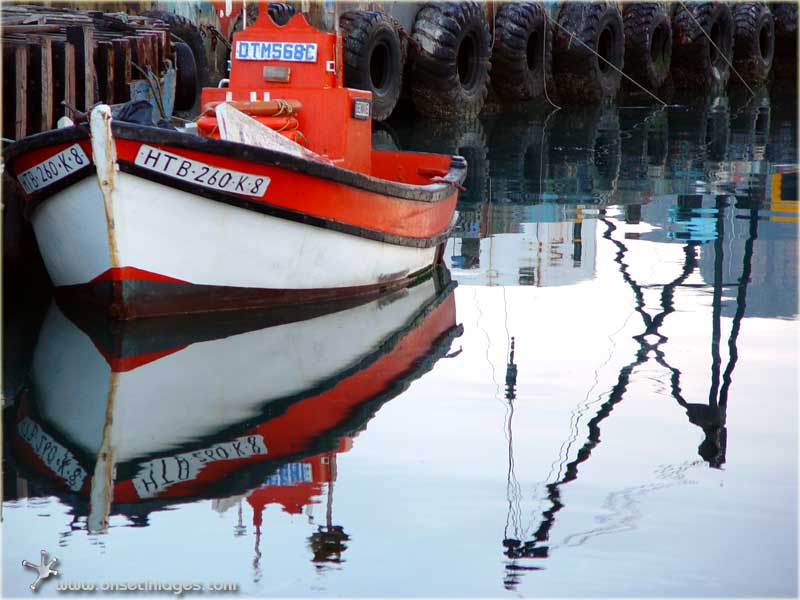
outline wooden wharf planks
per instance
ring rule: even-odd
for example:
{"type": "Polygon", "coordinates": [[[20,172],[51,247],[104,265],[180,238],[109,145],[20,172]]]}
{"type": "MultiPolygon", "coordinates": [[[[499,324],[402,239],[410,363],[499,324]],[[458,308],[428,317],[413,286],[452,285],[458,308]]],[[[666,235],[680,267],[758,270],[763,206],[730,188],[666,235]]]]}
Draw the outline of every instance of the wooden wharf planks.
{"type": "Polygon", "coordinates": [[[97,102],[119,103],[130,100],[129,84],[143,78],[148,69],[158,76],[164,72],[168,60],[174,65],[174,53],[168,25],[156,19],[138,16],[122,16],[97,10],[78,10],[57,6],[29,5],[9,5],[1,9],[4,110],[2,120],[3,138],[18,139],[36,132],[53,128],[60,116],[72,116],[72,110],[65,110],[62,101],[81,111],[86,111],[97,102]]]}

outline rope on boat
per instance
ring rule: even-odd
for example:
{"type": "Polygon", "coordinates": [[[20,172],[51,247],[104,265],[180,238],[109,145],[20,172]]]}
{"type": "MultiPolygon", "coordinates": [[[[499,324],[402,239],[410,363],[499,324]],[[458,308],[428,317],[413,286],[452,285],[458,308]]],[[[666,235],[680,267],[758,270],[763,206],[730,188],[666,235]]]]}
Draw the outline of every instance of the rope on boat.
{"type": "Polygon", "coordinates": [[[293,109],[291,105],[287,101],[283,99],[274,99],[278,106],[278,111],[272,116],[283,116],[284,114],[289,115],[293,114],[293,109]]]}
{"type": "Polygon", "coordinates": [[[299,122],[295,119],[287,117],[283,125],[278,128],[273,128],[273,130],[279,133],[285,131],[295,131],[299,129],[299,122]]]}
{"type": "Polygon", "coordinates": [[[461,184],[455,181],[449,180],[443,177],[439,176],[429,178],[431,183],[439,183],[449,185],[453,187],[462,192],[466,192],[466,188],[461,184]]]}
{"type": "Polygon", "coordinates": [[[300,145],[308,146],[308,140],[304,134],[298,129],[295,135],[297,139],[296,138],[296,143],[303,143],[300,145]]]}

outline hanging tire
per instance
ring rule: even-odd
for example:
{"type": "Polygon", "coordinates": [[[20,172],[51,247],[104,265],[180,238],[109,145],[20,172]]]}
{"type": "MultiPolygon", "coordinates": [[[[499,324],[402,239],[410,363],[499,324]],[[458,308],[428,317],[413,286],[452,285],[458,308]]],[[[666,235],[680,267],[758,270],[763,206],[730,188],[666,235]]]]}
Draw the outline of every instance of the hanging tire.
{"type": "Polygon", "coordinates": [[[177,75],[176,78],[174,109],[179,110],[189,110],[194,104],[197,97],[198,79],[197,67],[194,53],[188,45],[182,42],[174,42],[177,75]]]}
{"type": "Polygon", "coordinates": [[[340,26],[343,42],[344,84],[348,87],[372,92],[372,119],[379,121],[385,120],[393,111],[400,96],[403,70],[403,55],[401,41],[394,21],[388,16],[376,11],[357,11],[343,14],[340,18],[340,26]]]}
{"type": "Polygon", "coordinates": [[[507,101],[527,101],[546,96],[545,92],[551,97],[556,94],[552,76],[552,32],[544,6],[538,2],[514,2],[501,6],[495,20],[495,39],[492,51],[492,65],[491,80],[493,88],[501,99],[507,101]]]}
{"type": "Polygon", "coordinates": [[[568,106],[554,114],[549,130],[549,138],[546,150],[548,154],[546,158],[548,169],[544,176],[548,193],[552,193],[562,202],[585,202],[591,204],[595,204],[594,179],[595,143],[597,136],[597,128],[602,112],[601,107],[597,105],[583,106],[568,106]]]}
{"type": "MultiPolygon", "coordinates": [[[[268,14],[276,24],[281,26],[287,23],[295,13],[295,8],[287,3],[281,2],[270,2],[268,5],[268,14]]],[[[258,6],[258,3],[253,6],[258,6]]]]}
{"type": "Polygon", "coordinates": [[[487,137],[482,121],[478,119],[460,120],[454,123],[417,119],[414,124],[408,143],[403,146],[406,150],[463,156],[468,166],[466,179],[463,183],[466,190],[459,193],[459,202],[476,203],[484,202],[488,196],[489,168],[487,137]]]}
{"type": "Polygon", "coordinates": [[[553,69],[558,85],[559,98],[565,102],[578,104],[597,103],[616,95],[620,87],[624,53],[624,34],[622,18],[615,2],[566,2],[561,4],[558,13],[553,53],[554,57],[553,69]]]}
{"type": "MultiPolygon", "coordinates": [[[[669,141],[669,135],[668,120],[666,114],[659,109],[658,112],[650,117],[646,126],[647,144],[647,152],[648,166],[656,168],[655,177],[663,176],[663,169],[668,155],[669,141]]],[[[648,169],[648,176],[653,177],[653,175],[648,169]]],[[[651,179],[651,185],[655,182],[651,179]]]]}
{"type": "Polygon", "coordinates": [[[397,151],[401,150],[401,145],[397,134],[391,126],[384,122],[376,122],[372,128],[372,148],[375,150],[380,150],[397,151]]]}
{"type": "Polygon", "coordinates": [[[549,137],[544,126],[546,118],[545,112],[528,112],[520,114],[506,112],[500,117],[498,124],[490,133],[488,146],[491,150],[491,158],[489,169],[492,191],[492,202],[501,203],[524,203],[539,202],[545,185],[544,179],[548,169],[548,157],[549,137]]]}
{"type": "Polygon", "coordinates": [[[417,51],[414,55],[411,82],[412,99],[418,112],[428,117],[440,119],[468,118],[478,115],[484,104],[488,90],[490,63],[490,36],[482,6],[475,2],[426,3],[418,13],[413,28],[413,37],[417,51]]]}
{"type": "Polygon", "coordinates": [[[620,141],[620,170],[623,174],[618,191],[628,194],[633,193],[641,197],[642,192],[654,193],[657,185],[665,176],[663,169],[668,150],[667,118],[662,106],[650,105],[643,116],[640,110],[619,112],[620,141]]]}
{"type": "Polygon", "coordinates": [[[596,134],[593,146],[593,187],[596,192],[603,193],[609,193],[616,189],[620,177],[622,157],[619,112],[616,108],[605,106],[601,112],[597,121],[596,134]]]}
{"type": "MultiPolygon", "coordinates": [[[[753,94],[742,85],[729,91],[730,111],[730,127],[731,133],[730,140],[731,160],[748,160],[754,147],[766,147],[770,137],[771,115],[772,111],[770,94],[766,84],[752,87],[753,94]]],[[[751,192],[757,191],[751,187],[751,192]]]]}
{"type": "Polygon", "coordinates": [[[702,3],[682,4],[677,8],[673,25],[673,40],[672,73],[676,87],[718,92],[725,88],[730,75],[730,68],[728,63],[733,57],[734,30],[733,21],[729,6],[721,2],[704,2],[702,3]]]}
{"type": "Polygon", "coordinates": [[[796,2],[777,2],[770,4],[775,30],[775,48],[772,72],[777,79],[797,79],[797,12],[798,6],[796,2]]]}
{"type": "MultiPolygon", "coordinates": [[[[732,14],[735,28],[733,65],[747,83],[756,83],[764,81],[768,78],[772,65],[775,46],[775,28],[771,11],[764,2],[749,2],[735,4],[732,9],[732,14]]],[[[741,83],[738,78],[734,77],[732,83],[741,83]]]]}
{"type": "Polygon", "coordinates": [[[730,117],[729,100],[725,95],[715,98],[707,98],[706,103],[706,109],[707,121],[705,147],[707,161],[721,162],[727,161],[730,136],[730,117]]]}
{"type": "Polygon", "coordinates": [[[781,37],[796,36],[797,28],[797,22],[798,6],[796,2],[777,2],[769,4],[772,12],[775,26],[776,36],[781,37]]]}
{"type": "Polygon", "coordinates": [[[638,83],[650,90],[656,90],[662,86],[669,74],[672,54],[672,30],[668,7],[662,2],[639,2],[623,4],[624,33],[625,37],[624,72],[638,83]]]}
{"type": "Polygon", "coordinates": [[[208,63],[203,39],[197,27],[192,24],[188,19],[165,11],[144,11],[141,16],[158,19],[169,25],[170,32],[182,40],[191,51],[194,60],[193,65],[194,77],[190,74],[181,74],[180,65],[182,54],[184,64],[191,69],[192,63],[184,49],[176,50],[178,66],[176,87],[175,110],[186,111],[194,109],[199,102],[200,94],[202,87],[208,84],[208,63]]]}
{"type": "MultiPolygon", "coordinates": [[[[270,2],[268,5],[268,14],[277,25],[281,26],[286,24],[295,13],[294,7],[284,2],[270,2]]],[[[255,2],[247,5],[246,12],[246,21],[249,28],[258,18],[260,13],[259,9],[260,3],[255,2]]],[[[242,30],[244,23],[244,11],[240,11],[230,30],[229,39],[231,43],[233,34],[242,30]]]]}

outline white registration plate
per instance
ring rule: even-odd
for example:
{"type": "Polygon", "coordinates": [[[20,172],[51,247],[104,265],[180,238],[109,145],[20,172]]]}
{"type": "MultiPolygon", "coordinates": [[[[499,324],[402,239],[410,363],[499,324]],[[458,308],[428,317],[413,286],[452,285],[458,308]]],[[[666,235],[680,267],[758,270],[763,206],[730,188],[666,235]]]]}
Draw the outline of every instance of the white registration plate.
{"type": "Polygon", "coordinates": [[[276,60],[294,62],[317,62],[317,43],[256,41],[236,41],[235,57],[240,60],[276,60]]]}
{"type": "Polygon", "coordinates": [[[87,474],[73,454],[49,435],[36,423],[26,416],[18,425],[18,430],[21,436],[29,445],[33,451],[49,469],[63,480],[71,490],[77,492],[83,487],[87,474]]]}
{"type": "Polygon", "coordinates": [[[81,169],[89,164],[89,159],[79,144],[76,143],[21,173],[17,177],[25,192],[30,194],[46,187],[81,169]]]}
{"type": "Polygon", "coordinates": [[[249,174],[225,169],[170,153],[160,149],[143,144],[139,149],[134,161],[135,164],[146,169],[211,189],[259,197],[263,197],[270,182],[270,177],[249,174]]]}
{"type": "Polygon", "coordinates": [[[196,479],[205,466],[216,462],[249,458],[253,456],[267,455],[268,449],[261,435],[256,434],[236,438],[227,442],[218,443],[204,449],[156,459],[141,464],[136,476],[131,480],[140,498],[151,498],[166,490],[171,485],[196,479]]]}

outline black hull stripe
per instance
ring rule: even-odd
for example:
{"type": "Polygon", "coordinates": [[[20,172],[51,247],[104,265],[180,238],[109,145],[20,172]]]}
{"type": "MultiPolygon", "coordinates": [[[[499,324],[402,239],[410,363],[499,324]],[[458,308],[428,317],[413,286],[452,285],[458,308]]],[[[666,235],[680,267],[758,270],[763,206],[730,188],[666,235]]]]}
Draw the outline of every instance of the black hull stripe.
{"type": "Polygon", "coordinates": [[[9,163],[19,156],[28,152],[50,146],[65,143],[87,140],[90,136],[88,127],[83,125],[78,125],[61,129],[50,130],[32,135],[15,142],[4,149],[3,154],[4,162],[9,163]]]}
{"type": "MultiPolygon", "coordinates": [[[[152,144],[173,149],[185,149],[212,154],[274,166],[372,192],[403,199],[430,203],[446,199],[452,195],[454,188],[448,184],[411,185],[376,178],[343,168],[258,147],[201,136],[142,126],[121,122],[112,122],[112,133],[116,138],[152,144]]],[[[465,179],[467,168],[466,162],[461,156],[452,156],[449,172],[444,178],[459,185],[465,179]]]]}
{"type": "Polygon", "coordinates": [[[278,218],[371,240],[394,245],[424,249],[434,247],[447,240],[455,224],[455,215],[445,230],[430,238],[413,238],[365,228],[276,206],[228,192],[210,189],[190,182],[146,169],[127,161],[118,160],[120,171],[179,190],[215,201],[278,218]]]}
{"type": "Polygon", "coordinates": [[[56,145],[82,141],[90,138],[88,127],[78,125],[62,129],[51,130],[31,135],[8,146],[3,152],[3,159],[6,164],[12,166],[9,170],[22,198],[26,199],[23,210],[23,215],[28,221],[35,209],[46,200],[57,193],[79,182],[83,179],[95,173],[93,162],[52,184],[30,194],[26,193],[16,177],[19,171],[13,163],[16,158],[29,152],[56,145]]]}

